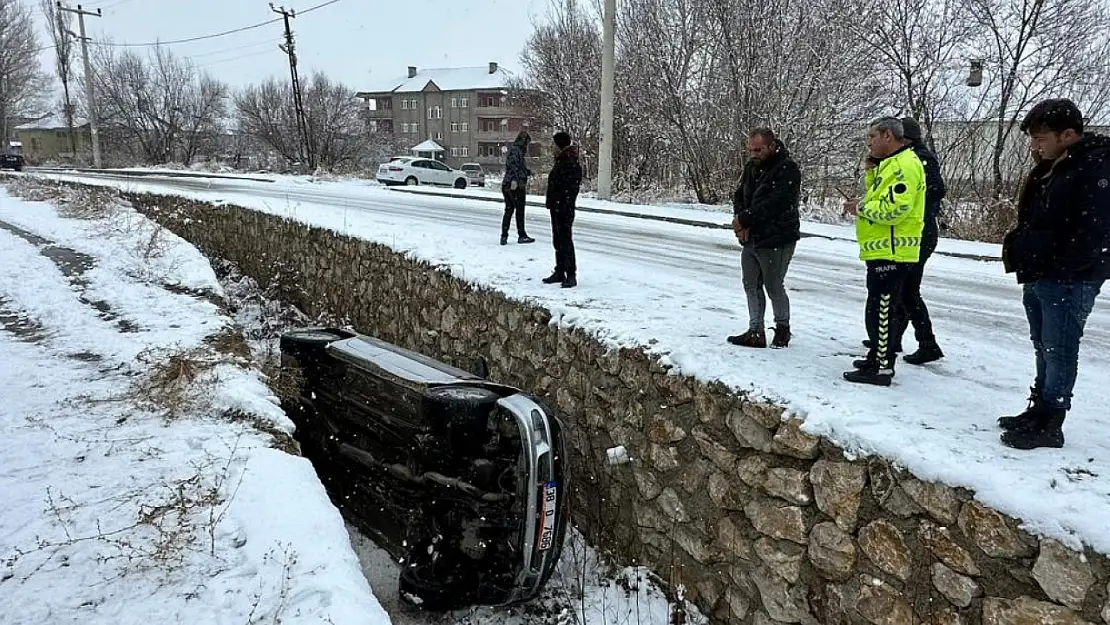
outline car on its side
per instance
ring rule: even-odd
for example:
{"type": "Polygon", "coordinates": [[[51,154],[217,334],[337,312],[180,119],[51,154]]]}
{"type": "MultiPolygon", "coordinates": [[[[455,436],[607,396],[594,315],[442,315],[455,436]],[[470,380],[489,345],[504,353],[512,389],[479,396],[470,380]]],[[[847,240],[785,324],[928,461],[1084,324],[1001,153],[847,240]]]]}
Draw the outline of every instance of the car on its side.
{"type": "Polygon", "coordinates": [[[284,393],[283,406],[296,426],[295,437],[343,514],[402,564],[399,582],[402,599],[429,610],[453,609],[470,605],[509,605],[537,597],[559,560],[567,525],[567,456],[562,421],[542,401],[511,386],[503,385],[372,337],[337,328],[310,328],[286,332],[280,340],[282,374],[296,382],[297,391],[284,393]]]}
{"type": "Polygon", "coordinates": [[[486,175],[481,164],[477,163],[464,163],[460,166],[460,170],[466,173],[468,179],[471,185],[482,187],[486,187],[486,175]]]}
{"type": "Polygon", "coordinates": [[[380,165],[375,179],[387,186],[402,185],[414,186],[419,185],[428,185],[449,186],[459,189],[468,188],[469,182],[466,172],[454,169],[435,159],[412,157],[395,157],[388,162],[380,165]]]}

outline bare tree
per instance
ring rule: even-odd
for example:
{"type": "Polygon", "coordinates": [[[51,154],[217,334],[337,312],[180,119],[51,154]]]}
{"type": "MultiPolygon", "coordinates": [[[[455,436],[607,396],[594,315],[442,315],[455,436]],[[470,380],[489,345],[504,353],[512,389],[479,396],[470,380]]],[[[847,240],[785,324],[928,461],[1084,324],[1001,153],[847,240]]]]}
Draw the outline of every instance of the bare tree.
{"type": "Polygon", "coordinates": [[[539,109],[540,125],[566,131],[574,136],[587,155],[597,154],[600,131],[601,32],[595,19],[585,12],[576,0],[567,0],[554,6],[548,21],[537,26],[521,55],[521,63],[525,71],[525,79],[512,85],[518,89],[535,90],[543,95],[539,109]]]}
{"type": "Polygon", "coordinates": [[[10,124],[13,118],[30,112],[39,113],[44,107],[48,92],[49,79],[41,70],[37,56],[39,45],[31,13],[23,3],[17,0],[0,0],[0,134],[4,150],[8,147],[10,124]]]}
{"type": "Polygon", "coordinates": [[[992,197],[1003,198],[1010,182],[1003,157],[1020,116],[1036,101],[1049,96],[1068,93],[1077,85],[1089,96],[1106,93],[1095,85],[1104,85],[1110,76],[1107,66],[1107,33],[1110,28],[1110,14],[1105,4],[1092,0],[964,0],[969,17],[982,33],[978,52],[992,78],[984,90],[984,96],[994,102],[990,116],[995,120],[994,145],[991,156],[992,197]]]}
{"type": "Polygon", "coordinates": [[[72,14],[61,11],[57,4],[56,0],[40,0],[40,9],[43,15],[55,53],[54,71],[63,88],[63,111],[70,143],[71,154],[77,155],[77,140],[74,128],[74,105],[71,98],[70,85],[73,77],[72,66],[74,51],[73,40],[70,34],[72,26],[72,14]]]}
{"type": "Polygon", "coordinates": [[[189,165],[202,153],[212,156],[224,127],[228,88],[208,75],[201,73],[186,59],[179,59],[168,50],[156,46],[146,58],[133,51],[118,52],[113,47],[99,47],[96,53],[96,88],[99,116],[106,131],[106,139],[118,156],[130,155],[152,165],[177,161],[189,165]]]}
{"type": "MultiPolygon", "coordinates": [[[[318,71],[303,83],[303,100],[306,112],[308,134],[315,151],[319,167],[329,170],[358,168],[396,148],[393,138],[387,134],[370,131],[367,120],[353,91],[346,86],[333,81],[318,71]]],[[[260,84],[247,87],[234,97],[238,129],[276,152],[288,163],[296,162],[300,157],[300,142],[291,88],[288,84],[272,79],[260,84]]]]}

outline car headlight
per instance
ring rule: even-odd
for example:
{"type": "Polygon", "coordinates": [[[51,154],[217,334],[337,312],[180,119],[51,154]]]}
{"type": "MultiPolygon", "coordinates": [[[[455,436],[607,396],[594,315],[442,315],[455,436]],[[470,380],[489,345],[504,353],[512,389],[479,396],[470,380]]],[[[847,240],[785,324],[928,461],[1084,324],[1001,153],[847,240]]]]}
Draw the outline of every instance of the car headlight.
{"type": "Polygon", "coordinates": [[[530,413],[532,423],[533,435],[533,443],[548,443],[549,439],[547,431],[547,424],[545,416],[538,409],[533,409],[530,413]]]}

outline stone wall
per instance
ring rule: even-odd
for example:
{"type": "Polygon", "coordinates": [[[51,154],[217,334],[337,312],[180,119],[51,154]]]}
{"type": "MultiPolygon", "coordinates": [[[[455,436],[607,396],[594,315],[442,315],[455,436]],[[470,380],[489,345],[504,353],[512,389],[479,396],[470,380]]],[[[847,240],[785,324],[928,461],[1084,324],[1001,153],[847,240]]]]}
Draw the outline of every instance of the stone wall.
{"type": "Polygon", "coordinates": [[[668,374],[665,367],[639,350],[610,351],[584,332],[557,329],[546,311],[452,277],[446,270],[412,260],[383,246],[236,207],[206,205],[160,196],[126,196],[138,207],[212,256],[228,259],[262,283],[278,280],[290,301],[313,313],[328,311],[348,317],[357,329],[468,369],[479,353],[488,359],[492,378],[547,396],[565,413],[573,439],[574,519],[581,532],[622,562],[644,564],[719,622],[768,625],[776,623],[967,624],[1006,625],[1110,623],[1107,558],[1093,552],[1075,553],[1052,541],[1038,540],[1017,528],[1017,522],[975,502],[968,492],[918,480],[880,459],[849,460],[832,444],[804,433],[796,420],[783,420],[781,408],[752,402],[720,385],[668,374]],[[634,462],[610,468],[604,451],[617,443],[627,448],[634,462]]]}

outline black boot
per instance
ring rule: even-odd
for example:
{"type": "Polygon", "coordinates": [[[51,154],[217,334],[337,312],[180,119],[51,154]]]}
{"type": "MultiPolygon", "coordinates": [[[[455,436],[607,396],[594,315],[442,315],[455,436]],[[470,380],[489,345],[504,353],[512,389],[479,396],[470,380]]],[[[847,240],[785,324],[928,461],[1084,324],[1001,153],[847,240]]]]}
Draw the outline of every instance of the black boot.
{"type": "Polygon", "coordinates": [[[525,234],[518,236],[518,244],[525,244],[534,243],[535,239],[532,238],[525,234]]]}
{"type": "Polygon", "coordinates": [[[564,279],[561,284],[561,288],[573,288],[577,286],[576,275],[572,273],[568,273],[564,279]]]}
{"type": "Polygon", "coordinates": [[[727,341],[731,344],[744,347],[755,348],[766,348],[767,344],[766,335],[764,330],[750,330],[742,334],[727,337],[727,341]]]}
{"type": "Polygon", "coordinates": [[[500,245],[504,246],[507,245],[508,237],[506,234],[502,234],[500,238],[500,245]]]}
{"type": "Polygon", "coordinates": [[[1066,416],[1066,411],[1059,409],[1049,409],[1042,404],[1033,412],[1031,424],[1027,427],[1005,431],[1000,436],[1001,442],[1005,445],[1014,449],[1029,450],[1040,448],[1063,448],[1065,440],[1062,430],[1062,425],[1066,416]]]}
{"type": "Polygon", "coordinates": [[[774,331],[774,336],[770,347],[777,349],[787,348],[792,337],[790,327],[786,325],[777,324],[773,331],[774,331]]]}
{"type": "Polygon", "coordinates": [[[1031,387],[1026,410],[1017,415],[1000,417],[997,421],[999,427],[1004,430],[1010,430],[1023,429],[1033,425],[1034,421],[1034,417],[1040,409],[1042,404],[1039,390],[1035,388],[1031,387]]]}
{"type": "Polygon", "coordinates": [[[555,284],[562,283],[566,278],[565,274],[561,271],[556,270],[548,277],[543,279],[542,282],[545,284],[555,284]]]}
{"type": "Polygon", "coordinates": [[[930,341],[919,344],[917,351],[911,354],[906,355],[902,358],[907,363],[915,365],[922,365],[936,361],[944,357],[943,353],[935,341],[930,341]]]}
{"type": "Polygon", "coordinates": [[[854,383],[888,387],[891,385],[894,374],[893,358],[888,356],[885,366],[876,359],[870,356],[865,359],[852,363],[857,367],[854,371],[844,372],[843,376],[846,381],[854,383]]]}

